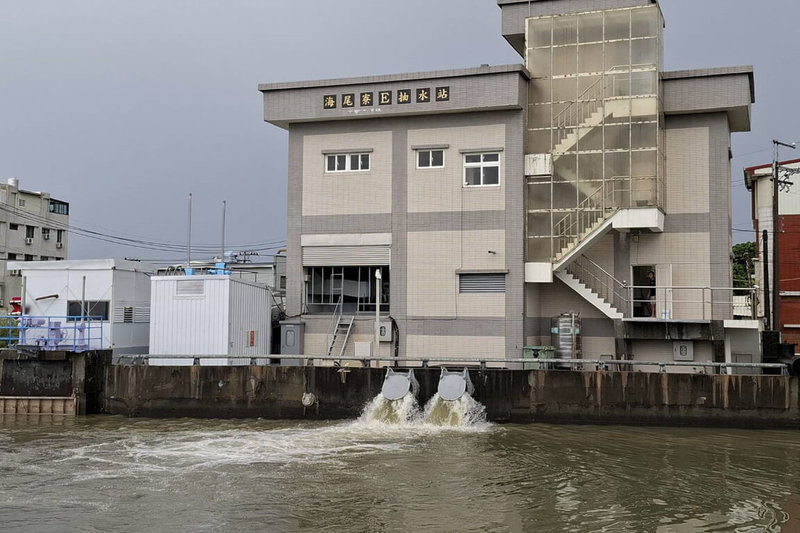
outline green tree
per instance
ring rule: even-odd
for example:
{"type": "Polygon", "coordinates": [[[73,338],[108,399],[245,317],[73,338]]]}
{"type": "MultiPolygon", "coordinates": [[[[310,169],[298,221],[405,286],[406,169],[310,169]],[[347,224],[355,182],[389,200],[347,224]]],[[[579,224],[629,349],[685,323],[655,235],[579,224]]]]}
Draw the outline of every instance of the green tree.
{"type": "Polygon", "coordinates": [[[741,288],[749,288],[753,286],[754,269],[753,260],[756,254],[756,246],[754,242],[746,242],[734,245],[732,249],[733,263],[733,281],[734,287],[741,288]]]}

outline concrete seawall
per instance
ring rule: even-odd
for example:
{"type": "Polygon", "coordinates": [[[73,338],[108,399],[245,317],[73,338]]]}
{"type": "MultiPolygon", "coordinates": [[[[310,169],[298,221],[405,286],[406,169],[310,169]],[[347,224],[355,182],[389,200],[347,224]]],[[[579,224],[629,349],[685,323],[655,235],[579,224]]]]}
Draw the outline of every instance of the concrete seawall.
{"type": "MultiPolygon", "coordinates": [[[[633,372],[613,372],[533,371],[488,369],[471,371],[476,399],[486,406],[488,419],[498,422],[529,422],[682,425],[775,428],[800,428],[800,391],[798,377],[778,376],[660,374],[633,372]]],[[[108,366],[106,370],[105,390],[100,403],[103,412],[129,416],[226,418],[255,417],[278,419],[340,419],[358,417],[366,403],[380,392],[385,370],[354,367],[345,372],[329,367],[200,367],[108,366]],[[300,400],[305,392],[313,392],[318,402],[305,408],[300,400]]],[[[418,369],[414,371],[420,383],[419,401],[422,406],[435,394],[438,383],[439,369],[418,369]]]]}

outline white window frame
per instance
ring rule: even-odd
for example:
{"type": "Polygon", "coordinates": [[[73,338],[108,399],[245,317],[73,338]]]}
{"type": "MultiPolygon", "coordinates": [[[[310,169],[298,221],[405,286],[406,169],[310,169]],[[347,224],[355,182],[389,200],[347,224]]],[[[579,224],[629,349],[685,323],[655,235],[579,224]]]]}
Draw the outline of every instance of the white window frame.
{"type": "Polygon", "coordinates": [[[351,172],[369,172],[371,169],[371,154],[368,152],[344,152],[340,153],[325,153],[324,162],[325,173],[329,174],[351,172]],[[336,168],[330,171],[328,163],[331,158],[337,158],[339,157],[345,157],[345,168],[343,169],[336,168]],[[352,168],[352,158],[358,156],[359,168],[355,169],[352,168]],[[367,158],[367,168],[361,168],[362,159],[365,155],[367,158]]]}
{"type": "Polygon", "coordinates": [[[488,151],[484,152],[465,152],[463,155],[463,178],[462,182],[464,187],[472,188],[485,187],[496,187],[500,186],[502,181],[501,176],[501,155],[499,151],[488,151]],[[481,169],[481,184],[467,184],[467,168],[477,168],[481,169]],[[495,184],[485,184],[484,181],[485,178],[483,170],[486,168],[498,168],[498,182],[495,184]],[[467,157],[480,156],[480,162],[467,162],[467,157]],[[485,156],[496,156],[498,161],[484,161],[485,156]]]}
{"type": "Polygon", "coordinates": [[[435,148],[431,149],[418,149],[415,151],[416,167],[419,170],[441,169],[445,168],[446,162],[446,150],[442,148],[435,148]],[[425,152],[429,152],[429,160],[431,163],[429,166],[420,166],[419,158],[421,153],[425,152]],[[431,160],[433,160],[432,155],[433,152],[442,152],[442,165],[433,165],[431,160]]]}

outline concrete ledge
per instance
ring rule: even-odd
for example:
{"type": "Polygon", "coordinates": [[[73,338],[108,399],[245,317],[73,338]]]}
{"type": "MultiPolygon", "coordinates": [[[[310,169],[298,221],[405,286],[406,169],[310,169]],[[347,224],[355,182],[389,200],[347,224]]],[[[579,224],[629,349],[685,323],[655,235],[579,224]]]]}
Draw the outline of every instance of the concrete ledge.
{"type": "MultiPolygon", "coordinates": [[[[490,421],[525,423],[533,422],[767,428],[800,428],[798,378],[783,376],[742,375],[668,374],[633,372],[595,372],[485,369],[469,371],[475,387],[475,398],[483,404],[490,421]]],[[[105,412],[130,416],[167,417],[305,419],[340,419],[358,417],[367,403],[379,393],[386,370],[377,368],[352,368],[343,373],[334,367],[176,367],[112,366],[109,370],[103,404],[105,412]],[[302,406],[302,395],[311,391],[318,401],[310,407],[302,406]]],[[[440,372],[438,368],[415,368],[415,374],[420,384],[419,402],[422,406],[435,394],[440,372]]]]}
{"type": "Polygon", "coordinates": [[[613,229],[623,232],[638,229],[647,229],[653,232],[660,233],[664,231],[664,222],[665,218],[664,214],[659,208],[653,207],[647,207],[645,208],[639,208],[621,209],[614,215],[612,223],[613,229]]]}

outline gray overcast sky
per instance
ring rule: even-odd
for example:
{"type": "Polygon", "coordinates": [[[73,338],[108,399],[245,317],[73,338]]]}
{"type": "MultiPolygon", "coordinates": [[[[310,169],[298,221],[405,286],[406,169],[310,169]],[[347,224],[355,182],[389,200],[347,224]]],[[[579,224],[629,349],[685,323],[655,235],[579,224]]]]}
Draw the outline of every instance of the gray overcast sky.
{"type": "MultiPolygon", "coordinates": [[[[228,201],[228,247],[285,240],[287,134],[263,121],[258,83],[455,68],[522,61],[500,36],[500,11],[494,0],[407,0],[399,1],[175,0],[0,0],[0,178],[19,177],[23,188],[46,191],[71,203],[71,224],[102,232],[182,245],[186,238],[186,196],[194,192],[194,243],[213,245],[220,240],[221,200],[228,201]]],[[[749,205],[741,177],[742,167],[771,161],[771,139],[800,140],[800,107],[796,98],[800,73],[796,35],[800,4],[797,0],[661,0],[666,21],[665,66],[668,70],[749,64],[755,67],[757,101],[753,109],[753,131],[733,136],[734,228],[749,228],[749,205]]],[[[185,254],[125,247],[72,235],[69,258],[124,257],[180,260],[185,254]]],[[[752,234],[734,232],[735,241],[747,240],[752,234]]]]}

